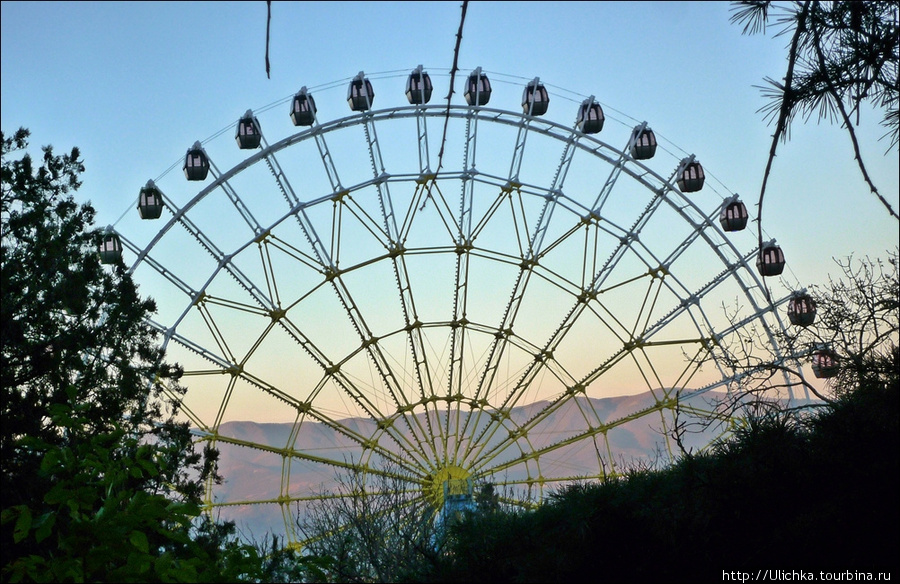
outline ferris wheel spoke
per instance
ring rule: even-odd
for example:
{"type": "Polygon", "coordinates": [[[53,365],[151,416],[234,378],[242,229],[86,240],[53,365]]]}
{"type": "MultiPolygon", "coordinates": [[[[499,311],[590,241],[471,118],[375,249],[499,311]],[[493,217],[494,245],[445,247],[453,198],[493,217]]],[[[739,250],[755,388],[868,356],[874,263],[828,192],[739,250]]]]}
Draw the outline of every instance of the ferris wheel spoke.
{"type": "MultiPolygon", "coordinates": [[[[351,358],[352,354],[339,363],[332,362],[289,318],[281,318],[280,322],[290,336],[304,348],[321,367],[326,379],[331,379],[349,397],[360,406],[371,419],[378,420],[387,428],[392,428],[397,418],[402,417],[405,423],[410,424],[409,417],[387,411],[373,403],[370,398],[370,394],[358,386],[341,367],[351,358]]],[[[371,345],[377,345],[377,341],[363,344],[358,350],[370,354],[373,359],[380,359],[382,364],[380,368],[381,377],[386,384],[391,380],[391,373],[381,352],[371,350],[371,345]]],[[[393,412],[403,412],[409,406],[409,402],[402,402],[397,399],[398,392],[388,386],[394,404],[393,412]]],[[[324,383],[319,383],[311,394],[301,409],[306,409],[316,402],[316,398],[326,387],[324,383]]],[[[398,443],[412,445],[401,432],[393,429],[390,434],[399,436],[398,443]]],[[[411,424],[409,429],[416,438],[415,443],[421,445],[421,427],[416,433],[411,424]]]]}
{"type": "MultiPolygon", "coordinates": [[[[427,410],[429,406],[425,398],[425,387],[429,385],[427,368],[416,317],[411,288],[408,282],[408,276],[402,256],[402,250],[396,240],[396,225],[393,221],[393,215],[387,215],[385,201],[389,201],[389,190],[386,198],[383,196],[382,185],[377,184],[386,228],[395,230],[393,235],[383,232],[387,237],[382,243],[388,250],[392,263],[410,343],[410,347],[420,375],[418,398],[414,398],[405,392],[402,385],[397,379],[375,336],[370,329],[339,272],[331,279],[332,285],[351,322],[393,399],[396,409],[402,410],[411,406],[416,402],[424,403],[427,410]]],[[[422,422],[416,417],[403,417],[406,424],[418,441],[425,443],[424,437],[431,434],[430,430],[421,426],[422,422]]],[[[370,217],[362,208],[357,206],[354,214],[357,218],[370,217]]],[[[424,422],[427,427],[431,424],[431,418],[429,414],[424,422]]],[[[333,239],[340,241],[340,237],[338,230],[338,236],[333,239]]]]}
{"type": "MultiPolygon", "coordinates": [[[[409,348],[416,373],[419,396],[426,409],[425,424],[425,436],[431,436],[432,416],[430,412],[432,402],[425,398],[435,393],[421,333],[421,323],[417,314],[413,292],[404,255],[404,235],[398,227],[394,209],[394,203],[389,186],[389,181],[381,181],[387,175],[382,160],[375,125],[367,116],[364,127],[371,161],[376,180],[376,185],[384,230],[387,237],[388,253],[391,259],[399,296],[402,313],[409,340],[409,348]]],[[[418,197],[413,196],[409,203],[404,224],[406,229],[410,225],[418,207],[418,197]]],[[[421,197],[422,191],[417,188],[417,192],[421,197]]]]}
{"type": "Polygon", "coordinates": [[[338,370],[334,370],[322,380],[312,392],[306,401],[302,401],[290,393],[273,385],[245,370],[240,369],[232,374],[242,379],[291,406],[299,416],[305,415],[331,429],[362,449],[402,466],[427,464],[421,443],[409,439],[406,432],[399,429],[395,423],[403,414],[381,412],[371,403],[366,392],[358,384],[338,370]],[[316,396],[327,386],[328,379],[336,384],[367,413],[369,419],[375,421],[371,427],[371,434],[366,435],[349,427],[346,422],[335,418],[316,406],[316,396]],[[389,448],[387,442],[394,446],[389,448]]]}
{"type": "Polygon", "coordinates": [[[417,106],[416,110],[417,136],[417,142],[419,146],[419,162],[420,176],[424,180],[433,180],[434,176],[431,172],[429,150],[429,141],[427,131],[427,118],[423,107],[417,106]]]}
{"type": "Polygon", "coordinates": [[[335,260],[335,266],[340,264],[340,248],[345,221],[354,221],[365,229],[386,251],[390,252],[396,248],[396,241],[391,236],[353,196],[351,189],[341,193],[335,197],[334,215],[332,221],[332,256],[335,260]],[[353,219],[344,219],[344,212],[345,208],[353,219]]]}
{"type": "MultiPolygon", "coordinates": [[[[306,206],[299,198],[270,148],[263,137],[266,154],[265,159],[276,181],[277,185],[291,208],[296,210],[293,214],[301,229],[316,258],[315,265],[323,267],[325,270],[334,268],[333,257],[325,247],[315,227],[306,213],[306,206]]],[[[333,192],[339,193],[343,190],[336,178],[338,173],[330,165],[330,156],[323,156],[329,178],[333,176],[335,180],[331,180],[333,192]]],[[[305,253],[283,241],[279,240],[284,249],[290,249],[299,257],[310,257],[305,253]]],[[[327,152],[327,147],[324,143],[324,138],[317,136],[317,140],[322,139],[320,150],[327,152]]],[[[267,234],[267,239],[272,237],[271,230],[267,234]]]]}
{"type": "MultiPolygon", "coordinates": [[[[157,273],[162,276],[188,297],[194,297],[197,293],[192,288],[170,270],[166,268],[163,264],[156,260],[148,254],[142,252],[140,248],[123,236],[120,235],[121,241],[126,248],[137,254],[141,254],[141,261],[147,264],[157,273]]],[[[139,262],[135,262],[129,269],[129,273],[133,273],[139,262]]]]}
{"type": "Polygon", "coordinates": [[[623,150],[614,164],[607,179],[594,201],[590,206],[590,216],[600,217],[603,213],[603,208],[615,185],[621,174],[623,168],[630,159],[623,150]]]}
{"type": "MultiPolygon", "coordinates": [[[[409,440],[404,433],[383,424],[373,429],[372,434],[364,435],[348,426],[344,421],[335,419],[316,409],[311,409],[306,413],[312,419],[346,438],[361,451],[352,468],[359,470],[372,470],[371,465],[364,464],[364,457],[373,455],[409,473],[423,474],[430,466],[421,446],[409,440]]],[[[314,461],[335,466],[336,458],[317,457],[314,461]]],[[[340,461],[345,459],[347,452],[341,452],[340,461]]],[[[293,458],[303,458],[298,455],[293,458]]]]}
{"type": "MultiPolygon", "coordinates": [[[[528,259],[537,260],[544,254],[543,241],[555,210],[563,191],[563,186],[574,157],[579,136],[575,127],[564,143],[564,148],[543,205],[540,212],[529,245],[528,259]]],[[[562,240],[569,236],[565,235],[562,240]]]]}
{"type": "Polygon", "coordinates": [[[222,252],[215,246],[211,240],[190,221],[186,215],[179,215],[179,222],[213,257],[218,263],[217,271],[222,270],[231,275],[238,284],[246,290],[259,305],[270,310],[275,307],[272,299],[259,289],[253,281],[248,277],[222,252]]]}
{"type": "Polygon", "coordinates": [[[254,235],[258,235],[264,231],[250,210],[227,180],[223,179],[214,164],[210,160],[210,172],[214,179],[216,184],[225,192],[228,198],[250,228],[254,235]]]}
{"type": "Polygon", "coordinates": [[[487,225],[488,220],[499,207],[497,203],[502,198],[508,198],[511,222],[519,242],[518,250],[519,270],[500,322],[490,351],[490,355],[483,370],[481,378],[474,393],[476,399],[485,392],[487,387],[492,386],[497,369],[506,349],[506,339],[512,332],[521,303],[527,289],[536,261],[534,257],[534,245],[536,240],[543,232],[549,219],[548,207],[552,207],[551,197],[547,197],[539,215],[538,224],[530,237],[521,191],[519,187],[504,186],[501,190],[501,195],[476,228],[475,234],[487,225]]]}
{"type": "MultiPolygon", "coordinates": [[[[612,430],[656,412],[660,412],[674,407],[676,400],[671,394],[654,399],[652,403],[627,415],[613,419],[603,420],[590,400],[582,398],[575,399],[572,394],[565,394],[550,402],[510,433],[515,436],[533,436],[540,433],[541,427],[557,411],[568,403],[574,403],[581,413],[586,424],[582,429],[571,432],[564,438],[554,441],[550,441],[529,451],[523,459],[538,461],[567,447],[600,437],[608,443],[608,433],[612,430]]],[[[604,478],[608,476],[602,465],[597,465],[597,474],[593,476],[582,474],[552,478],[552,482],[561,482],[589,478],[604,478]]],[[[521,461],[515,458],[490,466],[490,471],[495,475],[513,468],[521,461]]],[[[501,449],[510,447],[510,443],[504,443],[484,454],[495,458],[499,456],[501,449]]],[[[610,450],[607,463],[616,466],[610,450]]],[[[547,481],[549,477],[541,477],[542,481],[547,481]]]]}

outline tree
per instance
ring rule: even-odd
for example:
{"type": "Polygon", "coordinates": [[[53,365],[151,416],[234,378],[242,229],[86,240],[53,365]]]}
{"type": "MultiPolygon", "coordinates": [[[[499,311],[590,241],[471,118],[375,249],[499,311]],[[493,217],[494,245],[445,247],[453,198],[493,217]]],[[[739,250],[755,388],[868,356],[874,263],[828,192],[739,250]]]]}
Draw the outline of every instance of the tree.
{"type": "Polygon", "coordinates": [[[806,355],[816,359],[826,357],[832,369],[820,372],[830,383],[834,396],[840,396],[861,387],[897,383],[900,358],[900,277],[898,273],[900,248],[896,248],[886,259],[855,259],[837,260],[842,276],[836,279],[830,277],[827,284],[810,287],[808,296],[815,304],[815,321],[807,326],[793,326],[785,333],[783,343],[791,354],[806,355]]]}
{"type": "Polygon", "coordinates": [[[325,581],[350,582],[388,582],[419,581],[436,560],[440,545],[434,510],[416,482],[391,463],[387,463],[373,472],[352,469],[337,477],[335,487],[322,493],[318,501],[308,503],[304,509],[298,509],[297,525],[305,540],[305,550],[315,556],[331,558],[333,562],[325,568],[325,581]]]}
{"type": "Polygon", "coordinates": [[[166,363],[147,318],[156,309],[152,300],[142,299],[120,259],[109,271],[101,264],[97,251],[102,232],[92,228],[94,209],[73,201],[84,167],[77,148],[59,157],[46,145],[39,166],[26,151],[30,132],[22,128],[9,138],[2,134],[2,251],[0,257],[2,284],[0,375],[3,390],[0,465],[2,469],[2,576],[4,581],[257,581],[289,572],[288,555],[277,553],[266,559],[260,549],[238,542],[233,524],[219,524],[200,514],[204,483],[209,478],[217,480],[215,450],[195,451],[187,423],[177,422],[178,400],[163,392],[164,386],[178,396],[180,368],[166,363]]]}
{"type": "Polygon", "coordinates": [[[868,176],[854,128],[854,118],[859,121],[863,105],[867,103],[885,112],[881,122],[888,130],[889,144],[888,151],[897,149],[900,129],[900,102],[898,78],[898,62],[900,58],[900,22],[898,18],[899,2],[878,0],[825,2],[810,0],[781,3],[764,0],[745,0],[733,3],[732,23],[743,24],[743,34],[764,33],[772,17],[779,30],[775,36],[790,35],[787,69],[782,82],[767,78],[768,86],[762,90],[770,102],[761,109],[770,123],[775,121],[775,129],[758,201],[759,242],[762,247],[762,212],[767,183],[779,143],[788,139],[791,122],[800,114],[807,119],[814,115],[820,120],[839,121],[851,140],[856,160],[866,183],[892,217],[900,218],[868,176]]]}

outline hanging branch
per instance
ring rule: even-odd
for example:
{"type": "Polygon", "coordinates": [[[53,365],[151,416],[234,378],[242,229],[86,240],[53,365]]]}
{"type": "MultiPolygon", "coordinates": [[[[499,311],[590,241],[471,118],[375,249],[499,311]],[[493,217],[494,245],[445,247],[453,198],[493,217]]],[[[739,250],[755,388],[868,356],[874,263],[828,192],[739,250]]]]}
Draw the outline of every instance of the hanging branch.
{"type": "Polygon", "coordinates": [[[434,178],[430,182],[427,196],[419,210],[424,210],[427,201],[432,198],[431,189],[436,181],[436,177],[441,168],[450,116],[451,101],[454,90],[455,75],[458,70],[458,61],[463,29],[467,8],[468,0],[466,0],[462,3],[461,12],[461,17],[455,44],[453,61],[450,73],[450,85],[447,97],[447,107],[445,116],[441,144],[438,156],[438,160],[434,178]]]}
{"type": "Polygon", "coordinates": [[[437,172],[442,168],[442,160],[450,115],[451,99],[454,92],[454,83],[455,75],[458,70],[458,59],[462,36],[463,27],[466,14],[468,1],[467,0],[462,3],[461,13],[461,17],[454,50],[454,56],[450,74],[450,86],[447,98],[447,108],[445,116],[441,146],[438,156],[437,172]]]}
{"type": "Polygon", "coordinates": [[[266,40],[265,63],[265,67],[268,79],[270,79],[270,72],[269,49],[270,30],[271,14],[271,0],[267,0],[267,17],[266,40]]]}

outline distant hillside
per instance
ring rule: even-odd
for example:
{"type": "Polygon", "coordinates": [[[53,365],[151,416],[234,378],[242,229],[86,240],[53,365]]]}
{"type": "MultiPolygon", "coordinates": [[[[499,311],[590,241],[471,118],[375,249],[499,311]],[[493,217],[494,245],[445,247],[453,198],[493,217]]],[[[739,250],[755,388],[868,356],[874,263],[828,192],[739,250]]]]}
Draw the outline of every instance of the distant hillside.
{"type": "MultiPolygon", "coordinates": [[[[216,490],[222,500],[232,501],[276,499],[280,493],[282,475],[282,458],[277,454],[220,442],[220,472],[226,482],[216,490]]],[[[665,444],[658,418],[653,416],[628,422],[608,431],[609,445],[619,458],[616,462],[628,464],[636,460],[655,461],[665,452],[665,444]]],[[[287,445],[293,428],[292,424],[260,423],[249,421],[235,421],[222,424],[219,434],[241,441],[281,449],[287,445]]],[[[268,531],[283,533],[283,518],[276,506],[249,505],[222,508],[220,517],[233,520],[248,534],[258,538],[268,531]]],[[[557,471],[565,475],[578,474],[578,469],[597,468],[597,452],[591,440],[569,446],[541,460],[545,476],[557,471]]],[[[335,431],[321,423],[305,422],[299,429],[293,445],[295,449],[312,454],[326,452],[333,457],[335,450],[349,452],[352,445],[335,431]]],[[[619,420],[653,405],[654,397],[649,393],[589,400],[601,419],[611,421],[619,420]]],[[[307,492],[322,493],[334,484],[337,469],[308,468],[296,464],[291,470],[290,481],[292,490],[301,489],[307,492]]],[[[566,435],[583,423],[577,408],[559,409],[547,425],[554,428],[558,435],[566,435]]],[[[511,417],[516,423],[526,420],[547,402],[538,402],[513,409],[511,417]]],[[[365,436],[376,432],[374,420],[359,418],[342,422],[365,436]]],[[[708,432],[689,435],[688,446],[695,447],[708,443],[716,434],[708,432]]],[[[529,436],[536,449],[556,440],[555,436],[529,436]]]]}

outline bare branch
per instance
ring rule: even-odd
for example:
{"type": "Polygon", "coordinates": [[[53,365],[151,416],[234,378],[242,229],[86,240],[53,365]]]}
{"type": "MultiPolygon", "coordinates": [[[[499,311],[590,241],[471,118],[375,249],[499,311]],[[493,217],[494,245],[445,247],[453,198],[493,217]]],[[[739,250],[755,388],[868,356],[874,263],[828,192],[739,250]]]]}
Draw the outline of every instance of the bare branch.
{"type": "Polygon", "coordinates": [[[428,200],[432,198],[431,190],[436,181],[436,177],[442,167],[442,163],[444,152],[450,116],[451,99],[454,92],[455,75],[458,70],[458,60],[464,23],[468,4],[468,0],[462,2],[460,22],[456,38],[453,61],[450,73],[450,79],[449,88],[447,96],[447,108],[445,116],[441,144],[438,156],[437,167],[435,171],[435,176],[429,184],[427,196],[423,202],[419,210],[423,210],[428,200]]]}
{"type": "Polygon", "coordinates": [[[271,12],[271,0],[267,0],[267,16],[266,39],[265,64],[266,73],[268,78],[270,79],[270,72],[269,49],[270,34],[271,12]]]}

